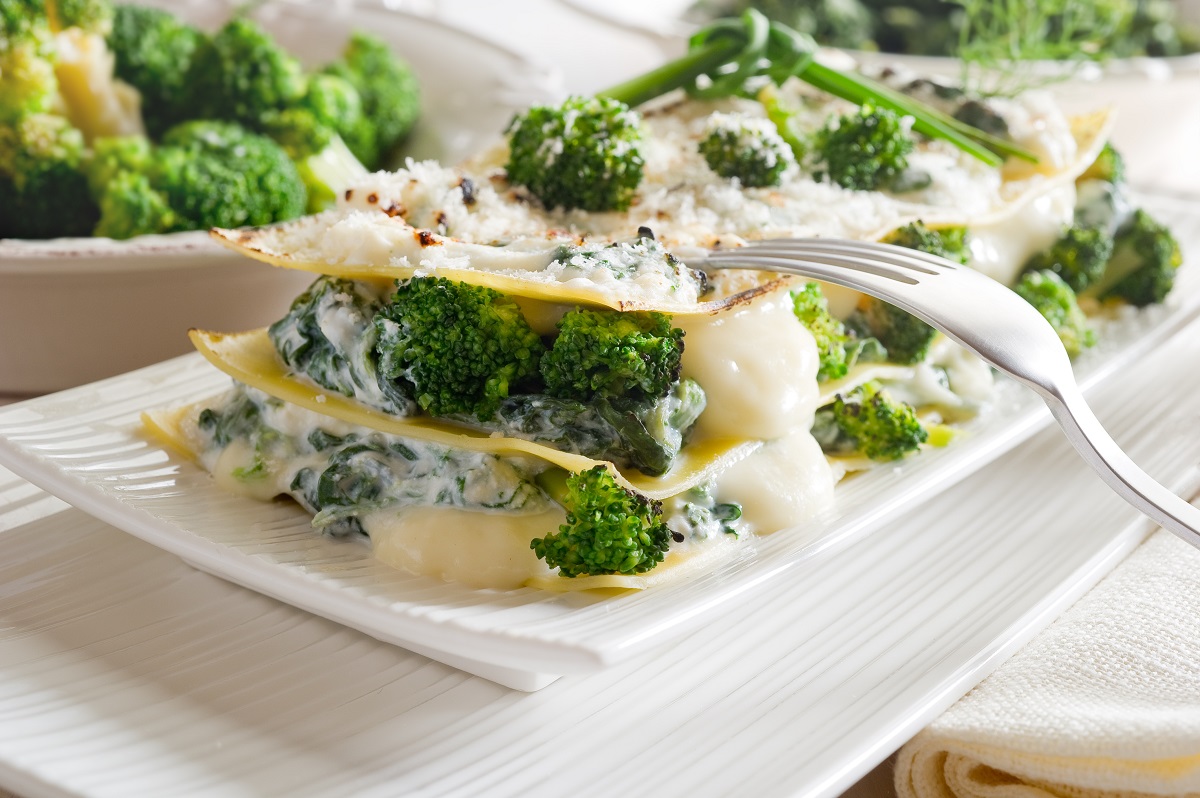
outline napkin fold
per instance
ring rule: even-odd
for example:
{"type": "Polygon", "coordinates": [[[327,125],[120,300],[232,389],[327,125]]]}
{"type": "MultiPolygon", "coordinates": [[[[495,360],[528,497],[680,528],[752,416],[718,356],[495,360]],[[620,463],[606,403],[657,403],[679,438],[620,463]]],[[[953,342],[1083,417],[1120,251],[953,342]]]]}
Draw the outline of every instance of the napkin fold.
{"type": "Polygon", "coordinates": [[[894,773],[899,798],[1081,798],[1091,796],[1200,795],[1200,551],[1160,529],[1052,625],[900,750],[894,773]]]}

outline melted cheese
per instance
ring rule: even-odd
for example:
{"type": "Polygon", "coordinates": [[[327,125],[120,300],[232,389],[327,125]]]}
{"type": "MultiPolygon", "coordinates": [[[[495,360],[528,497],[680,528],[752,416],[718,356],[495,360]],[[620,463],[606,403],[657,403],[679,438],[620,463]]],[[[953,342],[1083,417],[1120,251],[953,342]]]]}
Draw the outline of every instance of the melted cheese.
{"type": "Polygon", "coordinates": [[[986,223],[971,225],[968,238],[969,266],[1006,285],[1014,285],[1030,257],[1052,245],[1072,222],[1076,198],[1074,183],[1067,183],[1038,197],[1019,208],[1010,216],[986,223]]]}
{"type": "Polygon", "coordinates": [[[806,430],[769,443],[753,455],[733,465],[716,480],[716,497],[720,502],[736,501],[742,505],[742,519],[750,531],[760,534],[773,532],[793,526],[811,518],[832,504],[835,478],[820,446],[806,430]]]}
{"type": "Polygon", "coordinates": [[[462,583],[475,588],[514,589],[533,579],[552,575],[550,569],[531,550],[529,541],[555,532],[566,518],[560,508],[533,515],[475,512],[436,506],[419,506],[371,513],[362,517],[363,526],[371,539],[374,555],[384,563],[409,572],[462,583]]]}
{"type": "Polygon", "coordinates": [[[902,366],[886,363],[866,363],[857,365],[842,377],[819,384],[820,394],[817,407],[822,407],[833,402],[837,395],[848,393],[864,383],[875,380],[904,381],[913,378],[915,371],[914,366],[902,366]]]}
{"type": "Polygon", "coordinates": [[[771,440],[811,426],[818,399],[816,380],[819,358],[813,337],[794,315],[789,291],[780,289],[756,301],[718,315],[675,319],[684,331],[683,377],[695,379],[705,390],[708,405],[695,426],[695,435],[719,438],[732,437],[771,440]]]}

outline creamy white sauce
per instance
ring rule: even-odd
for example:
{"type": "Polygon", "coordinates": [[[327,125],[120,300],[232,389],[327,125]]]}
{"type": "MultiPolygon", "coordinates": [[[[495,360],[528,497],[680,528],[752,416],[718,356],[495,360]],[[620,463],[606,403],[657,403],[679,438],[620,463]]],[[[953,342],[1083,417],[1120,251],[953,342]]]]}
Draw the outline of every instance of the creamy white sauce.
{"type": "Polygon", "coordinates": [[[835,479],[822,450],[806,429],[795,432],[784,438],[770,442],[757,452],[732,466],[716,480],[716,498],[723,502],[735,501],[741,503],[743,510],[742,522],[749,531],[760,534],[771,533],[800,523],[812,517],[832,504],[835,479]]]}
{"type": "Polygon", "coordinates": [[[993,397],[994,375],[990,366],[972,353],[945,336],[938,336],[924,362],[909,367],[909,373],[900,379],[883,374],[878,378],[893,398],[919,409],[937,409],[944,420],[957,421],[973,416],[983,410],[993,397]]]}
{"type": "Polygon", "coordinates": [[[1007,285],[1015,283],[1029,258],[1052,245],[1062,235],[1064,228],[1072,223],[1076,196],[1073,182],[1065,184],[1027,203],[1017,212],[998,221],[970,226],[968,232],[969,266],[1007,285]]]}
{"type": "MultiPolygon", "coordinates": [[[[273,435],[256,449],[245,437],[235,437],[222,448],[211,436],[199,431],[195,418],[189,436],[201,446],[198,457],[221,485],[229,491],[261,499],[290,494],[303,504],[305,499],[301,490],[292,486],[299,473],[307,468],[317,475],[330,466],[330,459],[340,444],[317,450],[309,442],[316,431],[341,438],[355,436],[344,445],[359,447],[370,443],[374,448],[359,453],[361,473],[378,475],[377,483],[383,486],[371,501],[386,510],[409,505],[443,505],[482,510],[499,509],[519,513],[540,512],[550,504],[531,479],[544,466],[520,456],[504,457],[363,429],[294,405],[272,400],[251,388],[233,390],[206,406],[219,412],[244,391],[257,403],[261,420],[273,435]]],[[[337,507],[320,511],[313,523],[318,527],[348,508],[337,507]]]]}
{"type": "Polygon", "coordinates": [[[935,343],[928,361],[935,366],[945,369],[950,388],[958,398],[968,406],[979,407],[990,401],[994,390],[994,372],[988,364],[968,350],[948,338],[942,337],[935,343]]]}
{"type": "Polygon", "coordinates": [[[717,315],[678,317],[674,320],[684,331],[683,377],[695,379],[704,388],[708,402],[694,433],[715,437],[738,437],[769,440],[810,428],[818,397],[816,379],[818,356],[814,339],[794,315],[789,289],[785,288],[717,315]]]}
{"type": "Polygon", "coordinates": [[[225,449],[213,452],[210,458],[212,465],[209,469],[218,485],[228,492],[264,501],[270,500],[281,493],[280,481],[265,474],[262,478],[245,479],[235,475],[240,471],[252,468],[255,461],[255,451],[244,439],[234,439],[225,449]]]}
{"type": "Polygon", "coordinates": [[[1015,98],[992,97],[987,102],[1003,116],[1008,127],[1009,135],[1016,144],[1032,152],[1038,159],[1037,163],[1011,157],[1004,165],[1003,174],[1007,180],[1020,180],[1032,175],[1053,173],[1063,169],[1076,159],[1077,145],[1071,131],[1069,122],[1053,97],[1048,92],[1028,91],[1015,98]]]}

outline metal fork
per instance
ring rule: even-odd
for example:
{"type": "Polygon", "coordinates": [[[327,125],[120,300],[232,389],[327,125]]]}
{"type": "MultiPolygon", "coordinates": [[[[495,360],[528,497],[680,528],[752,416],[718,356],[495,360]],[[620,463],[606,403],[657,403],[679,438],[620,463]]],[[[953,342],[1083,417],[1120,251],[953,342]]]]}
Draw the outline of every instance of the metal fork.
{"type": "Polygon", "coordinates": [[[1106,432],[1086,402],[1074,378],[1069,358],[1054,329],[1032,306],[1008,288],[975,270],[933,255],[892,245],[833,239],[775,239],[727,250],[710,251],[703,260],[688,263],[703,270],[750,268],[799,275],[845,286],[884,300],[921,318],[999,369],[1037,392],[1080,455],[1112,489],[1151,519],[1200,549],[1200,511],[1162,486],[1139,468],[1106,432]]]}

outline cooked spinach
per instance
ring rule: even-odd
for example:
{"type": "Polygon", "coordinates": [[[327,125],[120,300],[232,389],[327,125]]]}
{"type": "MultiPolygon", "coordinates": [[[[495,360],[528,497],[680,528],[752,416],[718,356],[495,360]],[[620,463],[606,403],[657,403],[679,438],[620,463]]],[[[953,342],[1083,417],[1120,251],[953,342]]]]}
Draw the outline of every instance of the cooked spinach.
{"type": "MultiPolygon", "coordinates": [[[[590,403],[538,395],[512,395],[502,402],[496,414],[480,427],[497,430],[508,436],[544,443],[561,450],[594,458],[610,460],[620,466],[632,466],[652,475],[664,474],[669,469],[683,444],[686,435],[704,408],[706,400],[703,390],[693,380],[682,380],[665,398],[653,400],[598,399],[590,403]]],[[[463,423],[470,423],[474,419],[462,418],[463,423]]]]}
{"type": "Polygon", "coordinates": [[[254,452],[253,462],[248,466],[236,468],[231,474],[241,480],[263,479],[269,474],[270,452],[283,443],[283,436],[264,421],[262,409],[265,402],[277,407],[282,404],[279,400],[264,398],[256,400],[244,391],[238,391],[233,401],[218,411],[208,407],[200,413],[197,422],[199,429],[210,435],[214,446],[223,449],[235,440],[245,439],[254,452]]]}
{"type": "Polygon", "coordinates": [[[718,503],[714,495],[714,487],[712,483],[704,483],[689,490],[682,496],[667,521],[678,543],[687,538],[699,540],[722,534],[739,535],[740,531],[738,523],[743,514],[742,505],[732,502],[718,503]]]}
{"type": "MultiPolygon", "coordinates": [[[[705,407],[705,392],[692,380],[677,381],[667,396],[657,399],[599,398],[587,403],[535,393],[510,395],[500,400],[496,412],[482,420],[472,413],[452,413],[445,417],[466,426],[542,443],[564,451],[612,461],[622,467],[634,467],[654,476],[670,470],[688,432],[705,407]]],[[[283,362],[322,387],[359,400],[368,405],[402,417],[421,413],[404,380],[387,379],[380,365],[379,325],[373,322],[388,301],[386,291],[369,283],[321,276],[293,304],[289,314],[268,329],[271,339],[283,362]]],[[[638,244],[574,253],[585,260],[608,267],[641,257],[640,249],[659,247],[648,233],[638,244]]],[[[326,449],[335,442],[323,439],[310,442],[315,449],[326,449]]],[[[313,508],[325,504],[313,501],[313,508]]]]}
{"type": "Polygon", "coordinates": [[[390,413],[405,416],[418,412],[416,404],[395,381],[378,376],[373,319],[383,303],[375,288],[366,282],[321,276],[294,301],[287,315],[269,327],[269,336],[281,358],[293,370],[306,376],[320,386],[343,395],[358,398],[372,406],[390,413]]]}
{"type": "Polygon", "coordinates": [[[444,505],[520,512],[533,507],[543,500],[540,490],[509,462],[490,454],[448,449],[437,445],[402,441],[379,433],[364,438],[348,440],[327,451],[323,467],[306,467],[298,470],[290,485],[291,494],[315,515],[313,525],[327,535],[338,537],[363,533],[360,516],[383,507],[419,505],[444,505]]]}

